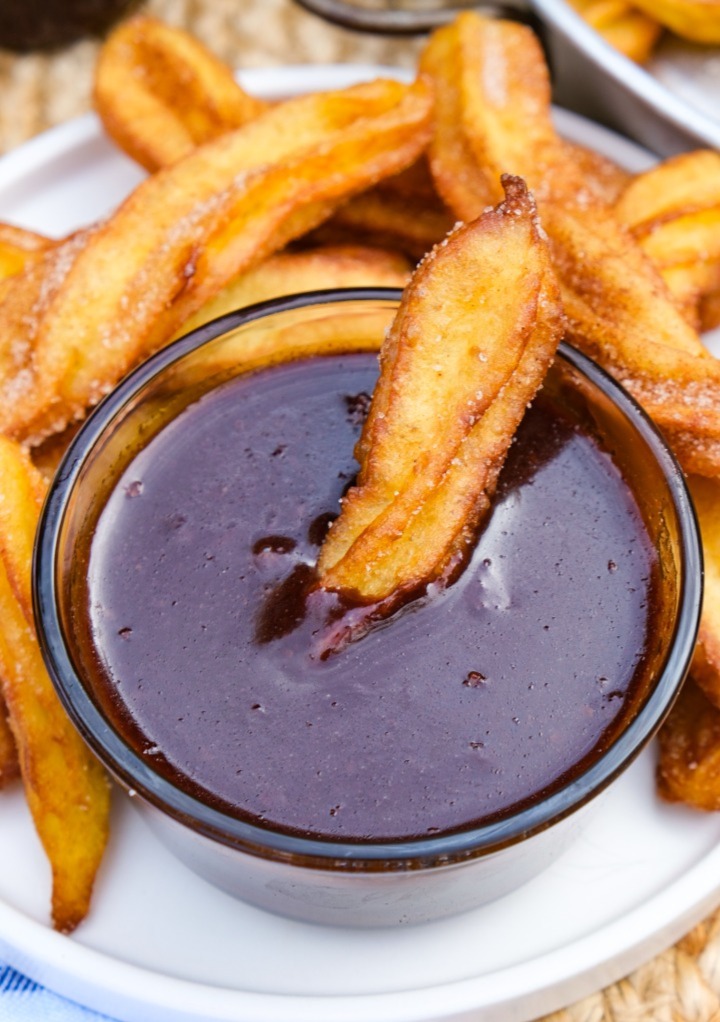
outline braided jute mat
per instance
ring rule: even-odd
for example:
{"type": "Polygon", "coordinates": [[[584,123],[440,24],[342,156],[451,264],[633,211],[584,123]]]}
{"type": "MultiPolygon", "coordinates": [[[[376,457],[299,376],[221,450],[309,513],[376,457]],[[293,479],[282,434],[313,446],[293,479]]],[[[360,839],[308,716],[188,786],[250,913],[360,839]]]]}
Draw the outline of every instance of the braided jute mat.
{"type": "MultiPolygon", "coordinates": [[[[289,0],[147,0],[143,9],[171,23],[188,29],[225,61],[235,67],[263,67],[287,64],[352,62],[414,67],[421,43],[416,40],[394,40],[356,34],[325,24],[300,9],[289,0]]],[[[614,985],[548,1017],[542,1022],[720,1022],[720,909],[675,945],[614,985]]],[[[0,50],[0,152],[8,151],[39,132],[89,110],[92,71],[98,45],[96,41],[84,41],[52,55],[29,54],[19,57],[0,50]]]]}

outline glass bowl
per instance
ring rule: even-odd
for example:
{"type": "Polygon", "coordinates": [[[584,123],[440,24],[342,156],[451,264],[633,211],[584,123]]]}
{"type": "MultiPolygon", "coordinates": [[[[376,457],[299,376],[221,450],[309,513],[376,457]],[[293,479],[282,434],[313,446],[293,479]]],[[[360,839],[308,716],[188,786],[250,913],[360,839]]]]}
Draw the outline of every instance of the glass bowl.
{"type": "Polygon", "coordinates": [[[498,817],[450,832],[387,840],[322,838],[239,817],[178,785],[131,746],[93,686],[77,623],[77,594],[88,565],[88,543],[109,493],[130,459],[183,410],[224,382],[266,363],[267,339],[285,337],[281,359],[302,357],[308,343],[330,353],[338,343],[337,323],[356,350],[376,350],[399,303],[399,290],[357,289],[298,295],[243,309],[207,324],[166,347],[130,374],[93,412],[74,439],[51,486],[39,527],[34,570],[35,612],[43,654],[61,700],[86,741],[138,807],[162,841],[193,870],[226,891],[268,910],[313,922],[368,926],[422,922],[470,909],[513,890],[554,861],[580,831],[599,795],[624,771],[657,732],[685,677],[694,647],[701,605],[702,571],[697,525],[681,472],[659,433],[629,395],[594,363],[567,345],[562,345],[548,384],[568,406],[581,404],[628,481],[658,560],[658,606],[645,680],[622,726],[603,750],[590,757],[559,786],[498,817]]]}

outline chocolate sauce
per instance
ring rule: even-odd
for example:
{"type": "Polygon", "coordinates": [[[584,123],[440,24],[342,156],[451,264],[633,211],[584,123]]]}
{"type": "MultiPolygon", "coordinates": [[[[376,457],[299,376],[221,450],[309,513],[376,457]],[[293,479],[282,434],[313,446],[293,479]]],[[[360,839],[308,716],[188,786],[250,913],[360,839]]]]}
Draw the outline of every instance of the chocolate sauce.
{"type": "Polygon", "coordinates": [[[309,598],[318,546],[356,469],[352,453],[377,373],[374,357],[348,354],[273,367],[226,383],[187,408],[137,455],[112,488],[92,538],[80,631],[98,699],[131,745],[178,785],[242,819],[268,821],[280,830],[335,839],[377,840],[450,832],[502,815],[555,787],[594,759],[633,712],[653,623],[656,560],[634,499],[582,401],[562,411],[550,387],[537,398],[515,440],[471,561],[454,585],[436,586],[332,657],[320,656],[328,631],[345,620],[336,596],[317,592],[309,598]]]}

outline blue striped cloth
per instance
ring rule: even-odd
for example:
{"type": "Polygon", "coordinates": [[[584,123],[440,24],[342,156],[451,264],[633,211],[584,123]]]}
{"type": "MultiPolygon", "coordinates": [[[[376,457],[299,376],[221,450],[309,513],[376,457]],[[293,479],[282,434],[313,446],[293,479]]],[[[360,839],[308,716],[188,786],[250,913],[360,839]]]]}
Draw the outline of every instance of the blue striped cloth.
{"type": "Polygon", "coordinates": [[[51,992],[39,984],[29,979],[11,967],[0,963],[0,1022],[108,1022],[108,1017],[74,1003],[51,992]]]}

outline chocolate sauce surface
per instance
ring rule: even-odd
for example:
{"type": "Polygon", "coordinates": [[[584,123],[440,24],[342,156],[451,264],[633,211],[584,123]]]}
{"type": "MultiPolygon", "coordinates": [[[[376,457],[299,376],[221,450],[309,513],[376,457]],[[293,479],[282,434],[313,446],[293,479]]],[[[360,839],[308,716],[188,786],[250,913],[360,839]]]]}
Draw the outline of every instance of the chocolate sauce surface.
{"type": "Polygon", "coordinates": [[[310,359],[267,369],[226,383],[187,408],[132,460],[109,495],[92,538],[80,628],[97,697],[127,740],[176,784],[233,815],[295,833],[341,840],[383,840],[450,832],[505,813],[536,798],[594,759],[629,715],[652,623],[655,559],[630,488],[579,412],[562,411],[544,391],[538,396],[513,445],[472,559],[450,587],[430,586],[426,594],[334,655],[323,657],[329,627],[342,609],[332,594],[307,597],[319,546],[357,469],[352,453],[378,372],[374,356],[350,355],[310,359]]]}

